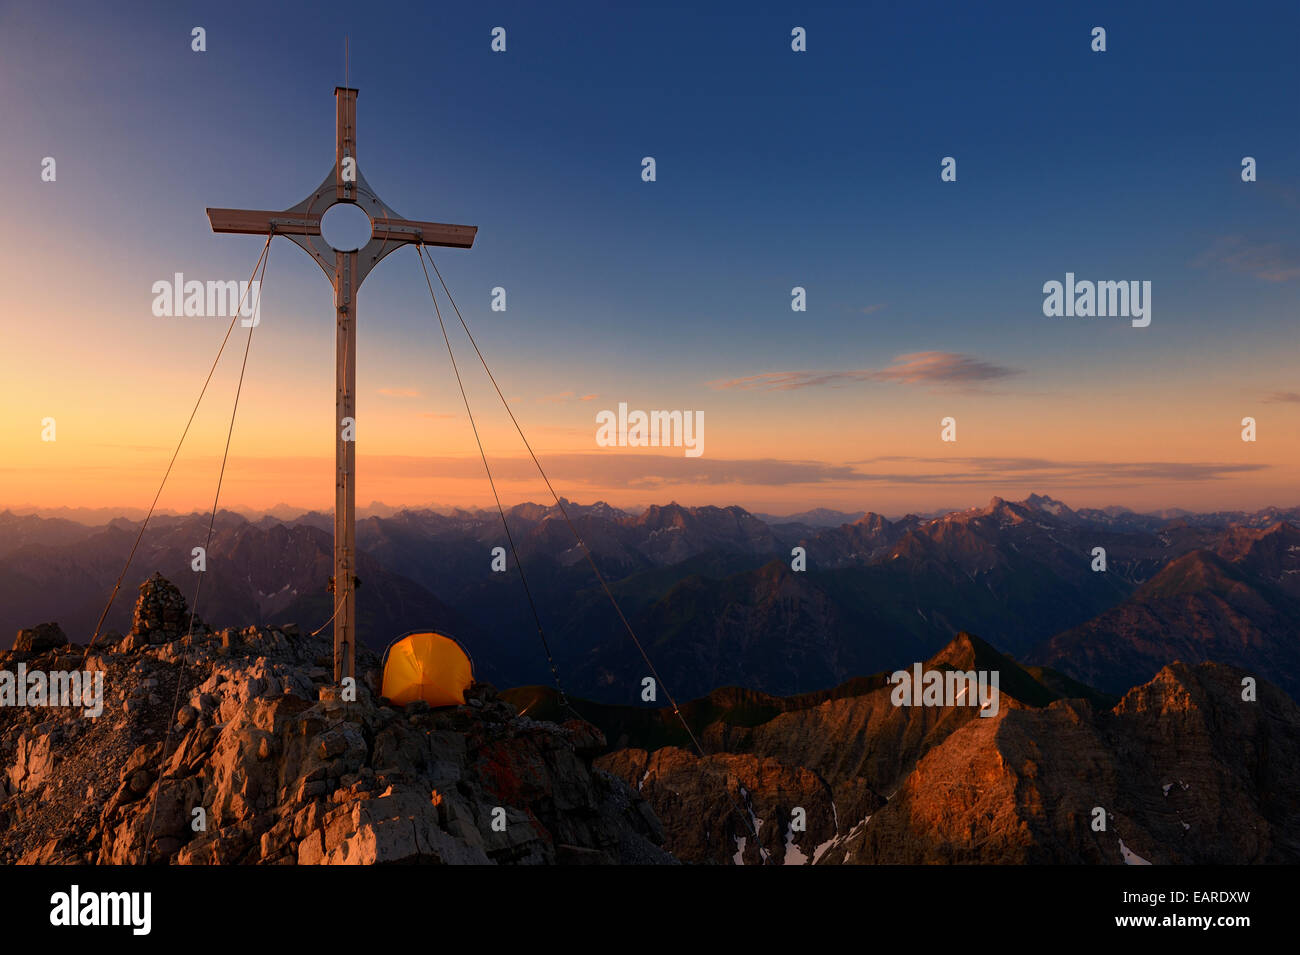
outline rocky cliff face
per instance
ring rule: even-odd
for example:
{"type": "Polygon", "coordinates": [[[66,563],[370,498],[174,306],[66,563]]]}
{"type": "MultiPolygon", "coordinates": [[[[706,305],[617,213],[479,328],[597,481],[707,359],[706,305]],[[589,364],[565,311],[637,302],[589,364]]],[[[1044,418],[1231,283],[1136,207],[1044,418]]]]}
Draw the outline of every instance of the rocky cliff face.
{"type": "Polygon", "coordinates": [[[744,864],[997,863],[1118,864],[1127,860],[1120,843],[1148,862],[1227,864],[1300,862],[1300,709],[1283,691],[1260,681],[1254,702],[1243,699],[1243,671],[1216,664],[1172,664],[1112,706],[1075,686],[1066,694],[1010,661],[977,639],[962,634],[925,668],[1001,669],[1001,710],[989,719],[969,708],[894,707],[884,685],[790,709],[746,726],[719,719],[701,730],[706,759],[680,748],[622,749],[598,761],[644,794],[663,821],[669,849],[683,861],[744,864]],[[1105,812],[1105,829],[1095,829],[1098,807],[1105,812]]]}
{"type": "Polygon", "coordinates": [[[1241,672],[1212,663],[1191,667],[1177,662],[1163,669],[1150,683],[1129,692],[1114,709],[1099,712],[1080,700],[1063,700],[1042,708],[1011,708],[994,720],[974,720],[918,760],[887,805],[826,854],[827,862],[931,862],[1118,863],[1128,860],[1124,847],[1153,864],[1294,863],[1300,859],[1300,713],[1289,697],[1273,686],[1261,685],[1258,702],[1242,701],[1241,672]],[[1106,830],[1094,830],[1097,808],[1105,811],[1106,830]]]}
{"type": "Polygon", "coordinates": [[[591,759],[606,746],[600,731],[583,721],[538,722],[521,715],[484,683],[471,688],[467,705],[434,711],[419,703],[400,709],[381,704],[375,692],[379,661],[369,652],[359,653],[356,701],[346,703],[329,683],[331,642],[286,628],[211,631],[197,621],[191,637],[183,596],[157,575],[142,586],[131,632],[92,649],[71,645],[52,624],[24,632],[14,650],[0,655],[0,671],[102,673],[103,711],[93,718],[80,707],[4,706],[0,718],[0,862],[295,864],[442,863],[658,863],[675,861],[659,847],[664,834],[644,799],[614,776],[592,768],[591,759]]]}

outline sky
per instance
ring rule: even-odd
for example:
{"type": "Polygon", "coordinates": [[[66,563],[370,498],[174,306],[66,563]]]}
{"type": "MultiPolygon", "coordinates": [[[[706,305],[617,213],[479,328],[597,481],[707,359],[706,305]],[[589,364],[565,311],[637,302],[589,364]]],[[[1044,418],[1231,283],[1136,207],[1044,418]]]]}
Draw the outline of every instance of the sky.
{"type": "MultiPolygon", "coordinates": [[[[731,504],[778,514],[820,507],[902,514],[1046,492],[1072,505],[1209,510],[1300,504],[1300,384],[1296,370],[1300,294],[1300,67],[1294,55],[1300,5],[1268,2],[1243,13],[1203,4],[610,5],[606,4],[54,4],[13,0],[0,6],[1,167],[8,185],[0,243],[6,292],[0,303],[0,507],[145,508],[153,498],[229,322],[220,316],[156,317],[154,282],[248,280],[264,239],[211,233],[205,207],[287,208],[307,196],[333,167],[335,86],[358,87],[358,165],[374,189],[404,217],[479,226],[473,250],[433,249],[432,255],[557,491],[577,502],[731,504]],[[1044,285],[1076,280],[1151,282],[1151,322],[1044,315],[1044,285]],[[620,407],[702,414],[704,450],[599,446],[596,415],[620,407]],[[1257,181],[1241,181],[1244,156],[1256,158],[1257,181]],[[1106,28],[1106,52],[1091,50],[1093,27],[1106,28]],[[942,158],[956,159],[956,181],[941,180],[942,158]],[[807,51],[791,50],[793,28],[805,28],[807,51]],[[945,417],[956,419],[956,441],[940,440],[945,417]],[[806,289],[806,311],[791,310],[794,287],[806,289]],[[1256,441],[1241,440],[1244,417],[1256,419],[1256,441]],[[493,28],[506,30],[506,51],[491,50],[493,28]],[[206,51],[192,50],[192,28],[205,29],[206,51]],[[506,311],[491,309],[495,287],[506,289],[506,311]],[[643,181],[643,157],[655,158],[655,181],[643,181]]],[[[366,280],[358,297],[357,502],[486,506],[492,499],[414,249],[393,252],[366,280]]],[[[333,292],[322,272],[298,246],[273,240],[219,501],[228,508],[333,506],[333,292]]],[[[158,505],[181,512],[211,508],[248,331],[236,327],[158,505]]],[[[451,339],[504,503],[548,500],[547,492],[458,326],[451,339]]]]}

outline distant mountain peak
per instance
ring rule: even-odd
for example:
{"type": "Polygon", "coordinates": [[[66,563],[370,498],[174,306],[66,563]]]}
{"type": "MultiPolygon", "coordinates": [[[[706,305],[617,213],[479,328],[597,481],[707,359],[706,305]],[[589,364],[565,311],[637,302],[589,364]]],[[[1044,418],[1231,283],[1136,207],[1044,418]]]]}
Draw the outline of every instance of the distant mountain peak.
{"type": "Polygon", "coordinates": [[[1028,506],[1047,512],[1056,516],[1073,513],[1069,507],[1062,502],[1049,496],[1033,493],[1023,502],[1028,506]]]}
{"type": "Polygon", "coordinates": [[[860,526],[872,528],[882,528],[889,525],[890,522],[880,514],[873,512],[868,512],[853,523],[860,526]]]}

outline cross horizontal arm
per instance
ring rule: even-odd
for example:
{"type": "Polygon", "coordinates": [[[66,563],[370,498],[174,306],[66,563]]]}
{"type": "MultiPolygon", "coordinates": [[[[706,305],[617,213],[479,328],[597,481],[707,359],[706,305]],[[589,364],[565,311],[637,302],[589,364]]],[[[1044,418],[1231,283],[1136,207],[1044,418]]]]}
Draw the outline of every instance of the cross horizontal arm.
{"type": "Polygon", "coordinates": [[[320,215],[302,214],[279,211],[209,208],[206,211],[214,233],[268,234],[272,232],[293,235],[320,235],[320,215]]]}
{"type": "Polygon", "coordinates": [[[458,248],[472,248],[478,227],[472,226],[425,222],[388,218],[374,218],[372,225],[372,237],[392,242],[397,241],[419,242],[428,245],[458,248]]]}
{"type": "MultiPolygon", "coordinates": [[[[285,235],[320,235],[320,214],[279,211],[209,208],[207,212],[213,232],[268,235],[272,232],[285,235]]],[[[420,243],[427,245],[458,248],[472,248],[478,227],[390,218],[373,218],[372,223],[372,238],[391,244],[420,243]]]]}

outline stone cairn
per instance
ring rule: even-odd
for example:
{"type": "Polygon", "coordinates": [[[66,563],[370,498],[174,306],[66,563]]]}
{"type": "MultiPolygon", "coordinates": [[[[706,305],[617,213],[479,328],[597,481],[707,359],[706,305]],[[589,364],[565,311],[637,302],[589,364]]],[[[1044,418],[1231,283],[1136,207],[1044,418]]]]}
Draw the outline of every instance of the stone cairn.
{"type": "MultiPolygon", "coordinates": [[[[140,586],[140,595],[136,603],[131,629],[128,638],[133,646],[166,643],[186,635],[189,630],[190,623],[186,600],[178,588],[159,573],[156,573],[140,586]]],[[[205,632],[207,628],[196,614],[194,621],[195,633],[205,632]]]]}

